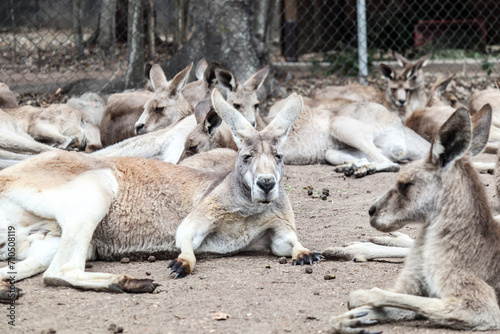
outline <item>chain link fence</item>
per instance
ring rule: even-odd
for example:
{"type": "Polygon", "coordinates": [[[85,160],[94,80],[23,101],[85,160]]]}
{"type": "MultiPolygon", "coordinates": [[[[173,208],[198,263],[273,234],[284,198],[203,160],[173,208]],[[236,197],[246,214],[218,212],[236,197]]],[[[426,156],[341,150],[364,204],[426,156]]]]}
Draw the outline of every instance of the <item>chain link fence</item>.
{"type": "MultiPolygon", "coordinates": [[[[226,39],[250,38],[262,63],[271,63],[275,76],[292,73],[297,76],[324,76],[353,77],[359,76],[359,28],[365,24],[366,36],[366,57],[369,76],[379,76],[378,62],[395,63],[393,53],[397,51],[412,60],[432,51],[433,56],[427,71],[432,73],[451,72],[470,77],[496,77],[500,71],[499,59],[500,47],[500,0],[388,0],[290,0],[218,0],[244,6],[248,17],[234,17],[233,31],[227,31],[226,39]],[[359,5],[365,3],[366,23],[358,21],[359,5]],[[238,26],[245,19],[249,24],[238,26]]],[[[209,0],[5,0],[0,3],[0,81],[6,83],[18,94],[54,94],[58,87],[67,92],[112,92],[125,88],[124,79],[131,67],[131,45],[137,33],[140,38],[139,63],[154,62],[167,63],[190,39],[195,29],[203,29],[207,20],[217,21],[208,6],[218,3],[209,0]],[[134,16],[137,5],[141,14],[134,16]],[[200,15],[200,10],[209,15],[200,15]]],[[[208,54],[200,54],[194,62],[203,57],[210,61],[221,61],[208,54]]],[[[246,54],[239,58],[244,61],[246,54]]]]}

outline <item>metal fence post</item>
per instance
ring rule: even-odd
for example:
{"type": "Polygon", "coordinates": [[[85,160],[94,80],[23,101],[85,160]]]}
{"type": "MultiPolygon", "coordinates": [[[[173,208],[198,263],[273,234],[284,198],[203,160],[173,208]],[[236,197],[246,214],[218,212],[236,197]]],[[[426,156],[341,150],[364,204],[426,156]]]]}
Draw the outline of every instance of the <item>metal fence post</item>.
{"type": "Polygon", "coordinates": [[[359,79],[361,84],[366,84],[367,82],[368,71],[367,48],[366,22],[366,5],[365,0],[357,0],[357,26],[358,48],[358,59],[359,75],[359,79]]]}

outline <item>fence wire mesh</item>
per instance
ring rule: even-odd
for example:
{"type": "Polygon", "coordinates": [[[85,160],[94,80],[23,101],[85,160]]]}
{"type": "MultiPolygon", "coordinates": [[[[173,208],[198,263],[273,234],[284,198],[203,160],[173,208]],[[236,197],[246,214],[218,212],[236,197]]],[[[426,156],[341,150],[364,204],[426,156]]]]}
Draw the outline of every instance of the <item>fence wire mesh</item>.
{"type": "MultiPolygon", "coordinates": [[[[125,77],[131,65],[130,46],[136,34],[139,34],[141,46],[140,62],[168,62],[187,42],[196,28],[204,27],[207,19],[217,22],[220,17],[212,15],[210,7],[222,1],[198,0],[5,0],[0,3],[0,81],[9,85],[15,92],[52,93],[57,86],[66,90],[108,92],[122,88],[113,84],[117,80],[125,77]],[[134,8],[141,12],[134,21],[134,8]]],[[[435,71],[459,73],[470,76],[497,76],[500,69],[498,58],[500,51],[500,2],[496,0],[390,0],[366,0],[366,24],[368,75],[378,76],[377,63],[394,61],[394,50],[412,60],[433,51],[432,63],[435,71]]],[[[316,75],[359,76],[358,34],[357,4],[365,2],[358,0],[232,0],[231,3],[244,3],[248,10],[251,25],[231,25],[236,31],[227,31],[226,39],[237,39],[249,35],[259,55],[277,69],[301,71],[316,75]]],[[[213,60],[209,54],[198,55],[213,60]]],[[[234,22],[242,21],[242,17],[235,17],[234,22]]],[[[243,62],[248,55],[242,54],[240,58],[243,62]]]]}

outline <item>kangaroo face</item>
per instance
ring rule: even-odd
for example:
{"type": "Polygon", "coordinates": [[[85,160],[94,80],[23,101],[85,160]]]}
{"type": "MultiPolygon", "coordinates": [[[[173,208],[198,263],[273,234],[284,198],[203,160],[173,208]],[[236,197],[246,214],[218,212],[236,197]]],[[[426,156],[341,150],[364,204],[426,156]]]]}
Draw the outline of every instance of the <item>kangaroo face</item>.
{"type": "Polygon", "coordinates": [[[277,139],[268,133],[256,133],[255,135],[245,140],[238,154],[236,164],[236,170],[238,174],[238,178],[245,188],[248,189],[251,195],[251,200],[255,202],[259,202],[267,204],[275,200],[279,197],[279,184],[282,178],[284,171],[283,155],[279,147],[277,139]]]}

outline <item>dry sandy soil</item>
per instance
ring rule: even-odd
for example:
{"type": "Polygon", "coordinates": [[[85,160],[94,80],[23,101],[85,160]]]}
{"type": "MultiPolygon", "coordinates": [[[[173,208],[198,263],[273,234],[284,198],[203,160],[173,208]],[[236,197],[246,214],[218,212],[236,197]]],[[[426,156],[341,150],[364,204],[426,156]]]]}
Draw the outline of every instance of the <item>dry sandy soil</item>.
{"type": "MultiPolygon", "coordinates": [[[[8,325],[6,305],[0,306],[0,332],[40,333],[54,330],[58,333],[108,333],[122,329],[124,333],[327,333],[329,317],[346,311],[349,291],[374,287],[390,288],[403,265],[403,261],[376,261],[364,263],[325,261],[309,266],[292,266],[290,262],[281,265],[277,257],[267,254],[242,254],[228,257],[205,257],[200,259],[192,275],[176,280],[168,276],[167,261],[146,262],[94,262],[89,271],[101,271],[119,274],[124,273],[140,278],[150,277],[162,284],[154,293],[137,295],[82,291],[70,288],[45,286],[40,275],[18,283],[26,294],[16,303],[16,328],[8,325]],[[325,275],[335,275],[335,279],[325,280],[325,275]],[[312,273],[306,273],[307,267],[312,268],[312,273]]],[[[372,202],[393,184],[396,175],[392,173],[380,173],[360,179],[347,178],[334,172],[330,165],[287,166],[284,184],[295,212],[299,238],[306,247],[319,251],[331,246],[339,246],[352,241],[365,240],[371,236],[383,234],[369,227],[367,211],[372,202]],[[318,198],[323,189],[328,189],[330,194],[326,200],[318,198]],[[307,194],[307,187],[313,187],[313,196],[307,194]]],[[[452,333],[457,331],[433,328],[426,320],[407,323],[374,326],[372,330],[382,330],[387,333],[452,333]]],[[[494,176],[483,173],[482,178],[488,192],[488,198],[494,212],[498,212],[498,202],[494,189],[494,176]]],[[[404,227],[402,231],[414,236],[418,226],[404,227]]],[[[478,160],[494,161],[495,156],[483,154],[478,160]]]]}

